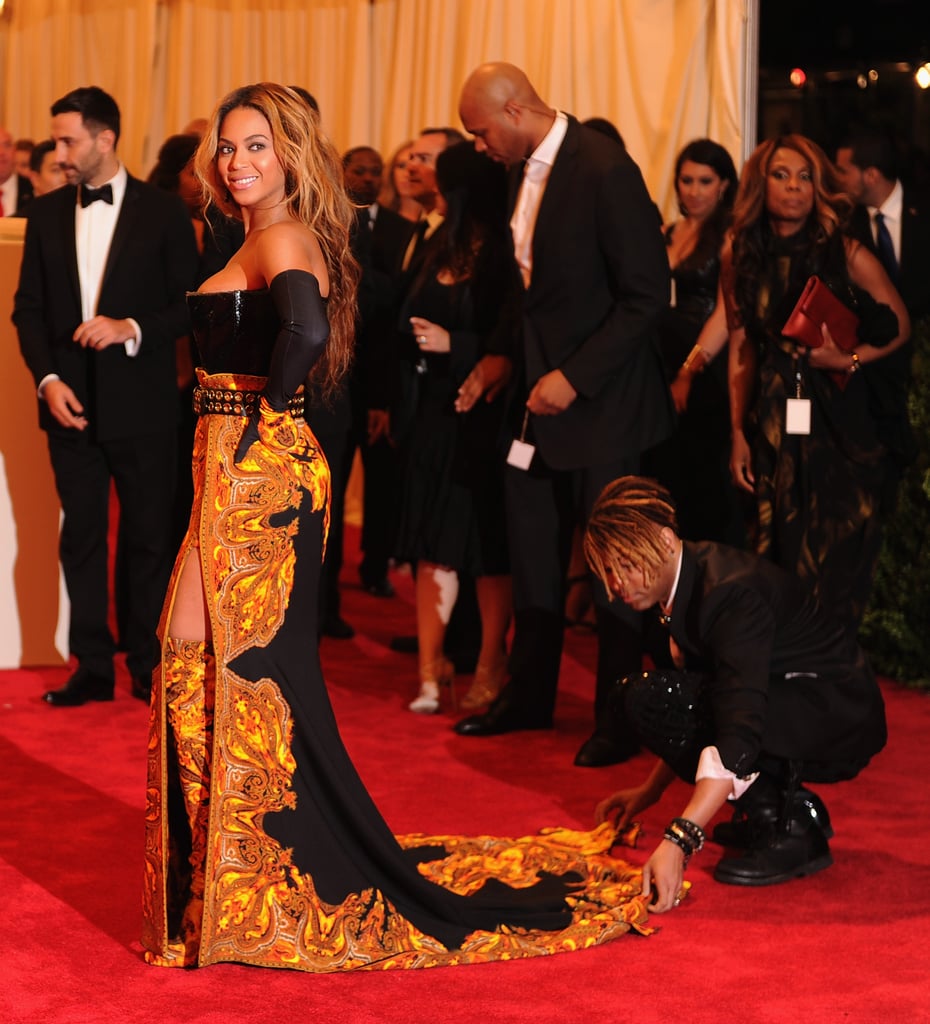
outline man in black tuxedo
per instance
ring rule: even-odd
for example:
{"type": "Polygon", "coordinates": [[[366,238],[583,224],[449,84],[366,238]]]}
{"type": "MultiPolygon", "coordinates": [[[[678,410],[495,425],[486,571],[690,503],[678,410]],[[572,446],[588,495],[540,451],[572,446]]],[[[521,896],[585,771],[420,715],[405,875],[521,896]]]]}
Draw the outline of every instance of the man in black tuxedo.
{"type": "Polygon", "coordinates": [[[395,593],[386,572],[394,540],[393,531],[399,468],[396,450],[390,435],[389,405],[391,396],[388,384],[392,362],[400,278],[403,258],[413,231],[413,223],[377,203],[383,176],[383,161],[377,150],[362,145],[348,151],[343,158],[346,187],[351,199],[359,206],[356,251],[362,268],[359,299],[360,319],[356,340],[355,360],[349,386],[352,409],[352,426],[345,458],[350,465],[356,449],[360,450],[364,469],[363,526],[361,544],[363,555],[358,571],[364,588],[375,596],[390,597],[395,593]]]}
{"type": "Polygon", "coordinates": [[[133,695],[148,700],[151,672],[159,657],[155,632],[172,559],[169,542],[176,469],[177,392],[175,378],[175,338],[190,333],[184,292],[195,285],[198,257],[191,221],[180,199],[128,176],[115,151],[120,133],[120,112],[113,98],[96,86],[74,90],[52,105],[52,140],[69,185],[34,200],[30,208],[13,317],[23,355],[37,386],[40,425],[46,432],[63,514],[60,555],[71,605],[70,647],[79,667],[65,685],[43,696],[53,706],[70,706],[114,698],[114,643],[108,623],[108,509],[111,481],[119,498],[129,580],[125,643],[133,695]]]}
{"type": "MultiPolygon", "coordinates": [[[[479,150],[511,167],[511,221],[517,262],[525,283],[522,320],[524,363],[513,384],[513,436],[529,446],[512,450],[506,476],[507,519],[514,585],[515,630],[510,661],[511,679],[489,712],[463,720],[455,728],[462,735],[487,735],[521,729],[551,727],[562,651],[565,584],[573,528],[584,522],[603,485],[618,476],[638,471],[641,453],[671,433],[673,411],[654,337],[653,324],[669,298],[669,269],[658,218],[639,171],[621,145],[543,103],[523,72],[509,64],[481,65],[466,81],[460,100],[460,116],[479,150]],[[518,461],[521,453],[531,457],[528,467],[518,461]]],[[[635,749],[624,737],[613,736],[604,715],[611,682],[641,666],[640,619],[626,610],[612,611],[605,592],[597,587],[598,654],[595,732],[578,753],[575,764],[592,767],[626,759],[635,749]]],[[[499,387],[486,360],[465,384],[463,401],[473,400],[475,390],[499,387]]]]}
{"type": "Polygon", "coordinates": [[[28,178],[15,172],[15,148],[12,134],[4,127],[0,125],[0,216],[24,216],[27,207],[33,196],[33,187],[28,178]]]}
{"type": "Polygon", "coordinates": [[[808,875],[832,863],[827,839],[834,833],[821,799],[800,784],[805,781],[831,782],[853,778],[887,742],[884,701],[856,638],[819,605],[806,583],[757,555],[709,542],[682,542],[678,535],[675,510],[669,493],[653,480],[627,476],[608,484],[592,511],[583,544],[589,565],[611,594],[638,611],[654,610],[666,628],[674,669],[635,674],[619,684],[614,695],[623,720],[660,759],[642,785],[617,792],[598,805],[599,821],[616,816],[622,829],[658,800],[675,776],[696,786],[680,817],[673,819],[644,870],[643,893],[655,886],[655,909],[667,910],[676,904],[687,858],[703,846],[705,826],[728,799],[738,801],[735,820],[716,826],[714,840],[745,852],[721,860],[714,873],[718,882],[758,887],[808,875]]]}
{"type": "MultiPolygon", "coordinates": [[[[849,137],[837,150],[836,165],[843,188],[856,203],[849,227],[850,233],[876,254],[901,296],[913,324],[930,313],[930,200],[904,185],[899,175],[899,160],[893,141],[885,135],[863,133],[849,137]]],[[[912,346],[909,342],[875,365],[872,371],[873,396],[881,439],[888,447],[900,468],[912,461],[917,451],[907,415],[907,404],[912,346]]],[[[887,502],[893,502],[897,478],[892,475],[887,502]]]]}

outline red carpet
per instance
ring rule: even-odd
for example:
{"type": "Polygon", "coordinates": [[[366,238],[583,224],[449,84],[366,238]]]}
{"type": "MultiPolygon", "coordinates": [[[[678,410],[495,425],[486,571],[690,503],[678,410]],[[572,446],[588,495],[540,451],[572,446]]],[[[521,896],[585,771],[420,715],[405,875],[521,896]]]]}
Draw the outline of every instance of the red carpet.
{"type": "MultiPolygon", "coordinates": [[[[691,862],[692,894],[676,912],[652,920],[660,928],[648,939],[631,934],[604,948],[527,962],[423,971],[324,976],[223,965],[188,973],[145,966],[138,941],[147,710],[128,694],[128,676],[120,674],[115,703],[55,710],[39,702],[42,691],[65,681],[65,670],[0,672],[0,791],[5,827],[0,830],[0,868],[5,924],[0,969],[0,1020],[14,1024],[157,1024],[285,1024],[303,1022],[474,1024],[478,1022],[673,1022],[677,1024],[882,1024],[890,1020],[930,1021],[927,993],[930,928],[930,697],[886,683],[890,745],[857,780],[821,789],[833,816],[835,866],[809,879],[759,891],[720,886],[710,876],[719,849],[710,845],[691,862]]],[[[415,658],[388,651],[389,637],[413,630],[410,580],[396,575],[400,597],[385,602],[355,587],[355,556],[349,554],[343,611],[359,632],[354,641],[324,641],[324,666],[346,743],[387,820],[397,832],[522,834],[552,823],[587,828],[599,797],[644,775],[651,760],[645,755],[628,765],[598,770],[573,768],[571,761],[590,724],[594,641],[570,632],[555,731],[482,739],[458,738],[449,728],[455,716],[417,717],[404,709],[415,689],[415,658]]],[[[644,848],[629,853],[640,864],[670,817],[681,808],[684,787],[674,787],[664,803],[646,814],[644,848]]],[[[357,532],[349,531],[346,548],[353,553],[357,532]]]]}

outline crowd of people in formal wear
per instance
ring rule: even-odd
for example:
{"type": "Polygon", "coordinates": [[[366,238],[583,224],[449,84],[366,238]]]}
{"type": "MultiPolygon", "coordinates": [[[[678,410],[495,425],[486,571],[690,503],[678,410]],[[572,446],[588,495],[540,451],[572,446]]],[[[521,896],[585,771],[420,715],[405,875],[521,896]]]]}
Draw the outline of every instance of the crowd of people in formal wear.
{"type": "MultiPolygon", "coordinates": [[[[647,746],[661,758],[649,780],[603,801],[599,819],[626,827],[678,775],[696,788],[644,870],[644,894],[655,911],[678,905],[687,859],[704,845],[704,827],[729,797],[737,812],[715,837],[744,851],[718,865],[719,881],[755,886],[805,875],[829,865],[830,816],[803,783],[853,777],[885,741],[881,696],[855,639],[899,477],[915,453],[906,410],[912,321],[927,313],[930,211],[901,179],[894,146],[880,135],[851,135],[831,158],[811,139],[791,133],[761,142],[738,175],[731,153],[710,139],[694,139],[677,155],[674,177],[679,216],[665,225],[617,128],[599,117],[585,123],[545,102],[520,68],[498,62],[480,66],[463,82],[459,111],[463,129],[429,125],[384,160],[370,145],[335,154],[312,94],[267,82],[230,93],[211,117],[166,140],[146,183],[131,176],[118,157],[120,109],[100,88],[75,89],[51,106],[51,139],[34,146],[16,171],[12,135],[0,128],[0,211],[28,218],[14,321],[34,383],[62,507],[61,560],[71,602],[70,647],[77,671],[43,699],[57,708],[113,699],[116,647],[125,648],[133,695],[152,704],[145,942],[151,962],[176,966],[230,959],[319,970],[393,960],[392,967],[444,962],[442,949],[487,959],[492,944],[470,938],[516,922],[529,930],[522,955],[553,950],[548,938],[591,923],[538,882],[533,899],[491,898],[492,876],[471,902],[413,873],[352,770],[327,710],[316,648],[318,637],[352,638],[340,608],[345,490],[356,453],[364,472],[359,584],[388,601],[399,565],[415,575],[415,630],[391,644],[418,654],[419,677],[401,682],[411,712],[436,713],[460,673],[473,676],[454,732],[471,739],[554,726],[569,584],[586,558],[597,654],[592,731],[574,759],[581,768],[619,764],[647,746]],[[223,844],[242,825],[226,796],[241,786],[235,765],[260,750],[273,763],[243,798],[256,851],[247,901],[272,907],[267,944],[228,924],[227,874],[247,869],[223,844]],[[317,934],[287,937],[285,886],[308,906],[338,906],[341,961],[317,934]],[[109,629],[108,512],[111,485],[120,505],[116,585],[118,637],[109,629]],[[814,284],[853,318],[815,311],[806,342],[787,332],[814,284]],[[346,895],[374,889],[383,900],[378,931],[346,895]],[[284,849],[293,857],[286,886],[269,865],[284,849]],[[244,707],[264,731],[236,739],[244,707]]],[[[595,892],[587,869],[554,860],[545,870],[579,874],[595,892]]]]}

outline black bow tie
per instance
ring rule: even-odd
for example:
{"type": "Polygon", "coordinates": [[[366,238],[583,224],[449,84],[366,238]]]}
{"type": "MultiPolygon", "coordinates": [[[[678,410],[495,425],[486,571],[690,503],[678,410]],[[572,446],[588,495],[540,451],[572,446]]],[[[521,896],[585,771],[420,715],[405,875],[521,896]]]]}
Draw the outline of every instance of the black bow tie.
{"type": "Polygon", "coordinates": [[[108,204],[112,205],[113,201],[113,194],[111,184],[106,184],[101,187],[96,189],[91,189],[84,185],[81,186],[80,195],[80,203],[82,208],[85,208],[97,200],[101,200],[108,204]]]}

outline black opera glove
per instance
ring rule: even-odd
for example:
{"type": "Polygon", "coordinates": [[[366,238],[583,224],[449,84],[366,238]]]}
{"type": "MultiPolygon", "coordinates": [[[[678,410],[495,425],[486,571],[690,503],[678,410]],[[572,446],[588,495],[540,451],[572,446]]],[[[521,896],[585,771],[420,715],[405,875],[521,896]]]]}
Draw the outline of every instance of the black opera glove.
{"type": "Polygon", "coordinates": [[[259,425],[263,406],[273,413],[282,413],[324,351],[329,334],[329,326],[324,302],[315,276],[304,270],[286,270],[275,276],[268,287],[280,320],[280,327],[275,341],[267,383],[246,427],[236,451],[235,464],[240,464],[253,443],[259,439],[259,425]]]}

